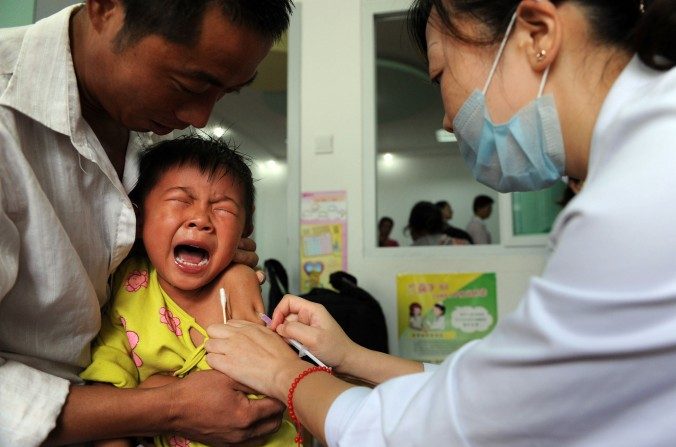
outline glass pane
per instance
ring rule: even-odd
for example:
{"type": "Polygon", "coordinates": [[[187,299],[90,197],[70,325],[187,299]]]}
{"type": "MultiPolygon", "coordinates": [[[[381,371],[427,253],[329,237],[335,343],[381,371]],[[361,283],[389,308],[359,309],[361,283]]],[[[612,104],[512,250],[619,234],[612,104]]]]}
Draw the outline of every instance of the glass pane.
{"type": "Polygon", "coordinates": [[[550,188],[541,191],[531,192],[518,192],[512,193],[512,206],[513,234],[516,236],[548,233],[551,229],[553,222],[562,208],[561,201],[563,197],[566,186],[563,182],[558,182],[550,188]]]}

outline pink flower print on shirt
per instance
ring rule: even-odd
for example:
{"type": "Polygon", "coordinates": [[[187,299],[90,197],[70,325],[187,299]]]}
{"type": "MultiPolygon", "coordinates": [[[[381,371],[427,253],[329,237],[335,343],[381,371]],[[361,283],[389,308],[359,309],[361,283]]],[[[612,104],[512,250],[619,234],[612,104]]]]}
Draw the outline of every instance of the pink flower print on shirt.
{"type": "Polygon", "coordinates": [[[181,336],[182,332],[180,326],[180,320],[178,317],[174,317],[170,310],[166,309],[165,307],[161,307],[159,311],[160,315],[160,322],[166,324],[170,331],[174,333],[177,336],[181,336]]]}
{"type": "Polygon", "coordinates": [[[145,270],[136,270],[131,272],[130,272],[126,280],[125,290],[129,292],[135,292],[142,288],[146,288],[148,285],[148,272],[145,270]]]}
{"type": "Polygon", "coordinates": [[[191,444],[189,440],[177,435],[173,435],[169,437],[169,445],[172,447],[189,447],[191,444]]]}
{"type": "MultiPolygon", "coordinates": [[[[139,367],[143,365],[143,361],[134,350],[138,344],[140,340],[138,334],[132,331],[126,331],[126,335],[131,349],[131,356],[136,366],[139,367]]],[[[120,316],[120,320],[122,325],[126,330],[126,321],[124,317],[120,316]]]]}

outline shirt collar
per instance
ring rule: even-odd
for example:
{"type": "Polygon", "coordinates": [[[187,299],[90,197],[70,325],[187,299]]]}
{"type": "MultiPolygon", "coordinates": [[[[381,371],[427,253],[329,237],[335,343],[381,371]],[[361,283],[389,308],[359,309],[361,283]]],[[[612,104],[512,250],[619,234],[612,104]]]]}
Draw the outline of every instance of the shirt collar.
{"type": "Polygon", "coordinates": [[[645,86],[653,82],[664,73],[650,68],[642,62],[638,56],[634,55],[628,64],[620,74],[610,89],[603,103],[593,130],[590,148],[587,182],[592,177],[600,163],[605,150],[612,150],[612,148],[604,147],[602,140],[616,120],[618,114],[622,112],[626,105],[638,100],[645,94],[645,86]]]}

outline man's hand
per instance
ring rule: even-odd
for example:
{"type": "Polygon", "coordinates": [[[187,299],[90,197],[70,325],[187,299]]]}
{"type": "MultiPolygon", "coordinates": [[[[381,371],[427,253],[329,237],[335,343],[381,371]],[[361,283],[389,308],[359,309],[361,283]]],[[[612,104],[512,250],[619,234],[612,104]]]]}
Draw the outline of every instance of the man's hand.
{"type": "Polygon", "coordinates": [[[280,401],[270,398],[251,400],[245,395],[256,392],[230,379],[219,371],[210,370],[194,372],[173,384],[168,386],[172,395],[172,430],[190,439],[214,446],[244,443],[251,445],[278,430],[285,407],[280,401]]]}
{"type": "Polygon", "coordinates": [[[242,264],[249,266],[253,269],[258,265],[259,258],[255,251],[256,249],[256,244],[254,240],[249,238],[242,238],[239,243],[232,262],[242,264]]]}

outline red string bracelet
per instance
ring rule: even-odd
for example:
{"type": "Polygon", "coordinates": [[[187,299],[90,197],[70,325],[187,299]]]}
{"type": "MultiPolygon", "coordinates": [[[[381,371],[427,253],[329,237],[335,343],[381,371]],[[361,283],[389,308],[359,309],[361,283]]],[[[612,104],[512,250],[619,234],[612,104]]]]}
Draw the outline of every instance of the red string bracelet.
{"type": "Polygon", "coordinates": [[[298,384],[303,378],[312,373],[320,371],[326,372],[332,375],[332,370],[330,367],[322,366],[313,366],[303,371],[293,380],[288,393],[287,404],[290,418],[296,427],[297,433],[295,439],[295,441],[299,447],[303,442],[301,431],[301,425],[296,415],[293,404],[293,396],[298,384]]]}

